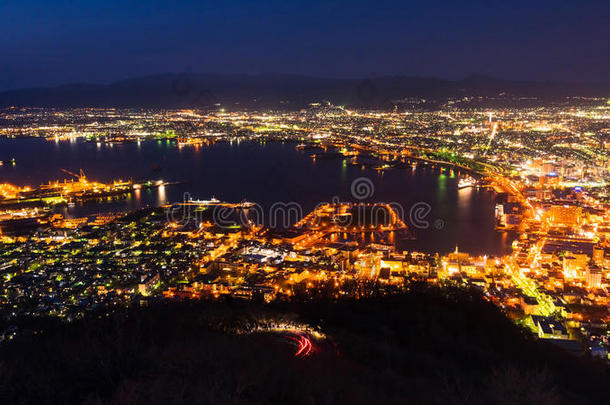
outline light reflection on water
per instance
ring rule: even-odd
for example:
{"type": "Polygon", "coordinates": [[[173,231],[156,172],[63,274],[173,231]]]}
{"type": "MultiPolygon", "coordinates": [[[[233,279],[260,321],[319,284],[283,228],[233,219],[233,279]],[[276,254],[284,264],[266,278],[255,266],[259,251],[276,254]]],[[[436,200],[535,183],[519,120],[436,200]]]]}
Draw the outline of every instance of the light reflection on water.
{"type": "Polygon", "coordinates": [[[196,199],[208,199],[215,197],[221,200],[235,202],[246,200],[256,202],[266,209],[276,202],[298,202],[306,214],[322,201],[332,201],[334,196],[343,201],[354,201],[350,189],[352,180],[364,176],[374,183],[374,195],[364,202],[396,202],[403,206],[405,215],[416,202],[427,202],[432,208],[428,218],[431,225],[428,229],[416,230],[417,240],[396,241],[406,249],[434,252],[450,252],[458,244],[461,250],[473,253],[499,254],[506,251],[512,241],[511,236],[494,231],[494,196],[488,191],[473,189],[457,189],[460,172],[426,166],[415,166],[379,172],[344,163],[345,159],[320,156],[314,160],[305,152],[295,150],[296,144],[272,142],[262,143],[245,142],[221,143],[197,148],[186,146],[180,149],[175,144],[164,141],[144,141],[139,143],[109,145],[81,141],[48,141],[40,139],[0,139],[0,160],[14,158],[18,161],[16,165],[0,167],[0,181],[32,186],[67,177],[60,169],[65,169],[77,172],[82,168],[90,179],[107,182],[117,179],[182,181],[186,183],[152,190],[137,190],[130,199],[116,199],[104,204],[89,203],[68,209],[69,214],[78,215],[116,210],[128,210],[183,200],[183,195],[188,192],[196,199]],[[444,223],[440,230],[434,227],[435,219],[444,223]]]}

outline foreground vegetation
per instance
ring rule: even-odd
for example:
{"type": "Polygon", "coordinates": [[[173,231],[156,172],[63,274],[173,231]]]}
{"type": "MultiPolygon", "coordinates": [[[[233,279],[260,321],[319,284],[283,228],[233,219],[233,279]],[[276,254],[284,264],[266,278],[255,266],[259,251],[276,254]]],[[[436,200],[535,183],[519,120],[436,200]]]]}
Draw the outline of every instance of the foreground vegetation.
{"type": "Polygon", "coordinates": [[[0,351],[0,402],[21,404],[151,404],[174,403],[253,404],[389,404],[397,403],[514,404],[604,403],[610,391],[610,376],[604,366],[537,341],[527,332],[514,325],[495,307],[469,291],[414,286],[408,293],[357,300],[326,300],[322,298],[266,305],[230,301],[169,303],[120,311],[110,316],[92,315],[70,324],[47,322],[42,333],[3,344],[0,351]],[[327,338],[316,342],[316,349],[309,357],[295,357],[295,349],[281,333],[243,333],[271,323],[287,323],[317,325],[327,338]]]}

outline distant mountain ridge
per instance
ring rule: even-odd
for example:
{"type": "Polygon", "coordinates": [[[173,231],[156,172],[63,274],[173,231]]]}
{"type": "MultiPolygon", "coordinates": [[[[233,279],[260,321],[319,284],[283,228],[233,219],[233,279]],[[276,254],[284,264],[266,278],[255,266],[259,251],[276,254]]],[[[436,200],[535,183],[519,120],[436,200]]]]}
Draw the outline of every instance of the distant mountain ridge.
{"type": "Polygon", "coordinates": [[[166,73],[125,79],[108,84],[70,84],[47,88],[31,88],[0,92],[0,107],[16,106],[29,107],[129,107],[156,108],[213,107],[218,104],[228,108],[300,108],[312,102],[328,101],[340,105],[375,107],[393,105],[412,98],[443,99],[451,97],[536,97],[546,100],[556,100],[567,96],[606,97],[610,95],[610,85],[503,80],[481,75],[473,75],[461,80],[448,80],[429,77],[383,76],[364,79],[340,79],[269,73],[253,75],[235,74],[166,73]]]}

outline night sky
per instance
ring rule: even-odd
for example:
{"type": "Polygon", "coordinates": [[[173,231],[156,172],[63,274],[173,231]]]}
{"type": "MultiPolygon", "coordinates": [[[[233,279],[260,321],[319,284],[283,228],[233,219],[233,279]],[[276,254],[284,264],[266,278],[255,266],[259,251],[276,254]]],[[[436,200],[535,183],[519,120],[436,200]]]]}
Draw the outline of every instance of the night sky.
{"type": "Polygon", "coordinates": [[[610,1],[429,1],[218,1],[135,1],[123,0],[49,1],[0,1],[0,90],[78,82],[106,82],[136,76],[166,72],[244,73],[278,72],[330,77],[357,77],[392,74],[428,76],[456,79],[475,73],[510,79],[610,82],[610,1]]]}

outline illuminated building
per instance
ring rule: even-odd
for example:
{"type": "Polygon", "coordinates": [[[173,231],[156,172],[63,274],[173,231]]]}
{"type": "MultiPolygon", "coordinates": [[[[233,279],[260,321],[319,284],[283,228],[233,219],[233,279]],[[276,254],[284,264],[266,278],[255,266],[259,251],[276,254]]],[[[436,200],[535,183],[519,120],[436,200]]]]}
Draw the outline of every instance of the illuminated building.
{"type": "Polygon", "coordinates": [[[597,289],[601,288],[602,276],[601,269],[593,265],[589,265],[586,270],[585,279],[586,284],[589,288],[593,288],[597,289]]]}
{"type": "Polygon", "coordinates": [[[584,278],[586,268],[589,260],[589,255],[584,254],[567,253],[563,259],[563,269],[564,275],[567,279],[574,278],[584,278]]]}
{"type": "Polygon", "coordinates": [[[548,213],[548,217],[551,224],[556,225],[577,226],[582,222],[583,214],[582,208],[578,206],[552,205],[548,213]]]}

